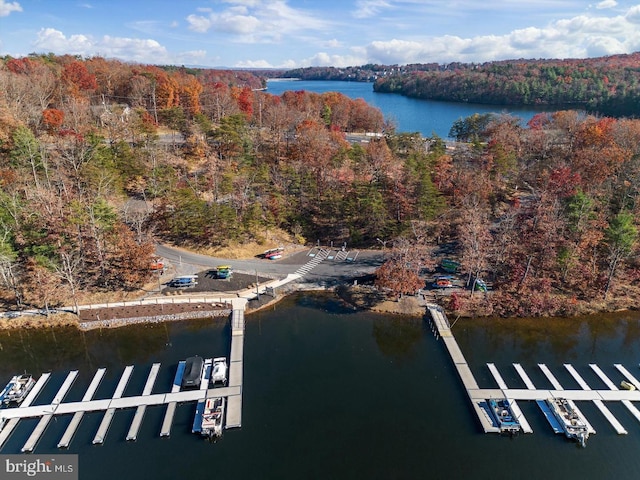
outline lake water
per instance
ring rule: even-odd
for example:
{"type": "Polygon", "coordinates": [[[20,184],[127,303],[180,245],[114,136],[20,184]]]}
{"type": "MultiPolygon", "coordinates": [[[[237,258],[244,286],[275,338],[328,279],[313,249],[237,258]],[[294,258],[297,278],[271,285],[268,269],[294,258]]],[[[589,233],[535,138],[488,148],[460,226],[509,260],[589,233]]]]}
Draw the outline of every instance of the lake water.
{"type": "Polygon", "coordinates": [[[362,98],[368,103],[380,109],[385,117],[393,121],[396,126],[398,132],[419,132],[426,137],[435,134],[442,138],[447,138],[452,124],[457,120],[478,113],[509,113],[522,119],[524,124],[536,114],[545,111],[553,111],[548,108],[518,107],[498,105],[489,105],[436,101],[411,98],[400,95],[373,92],[373,83],[336,81],[305,81],[278,79],[268,81],[267,93],[279,95],[288,90],[298,91],[303,90],[318,93],[337,91],[353,99],[362,98]]]}
{"type": "MultiPolygon", "coordinates": [[[[640,473],[640,424],[617,402],[609,407],[630,433],[619,437],[593,405],[581,401],[579,405],[597,431],[584,450],[552,431],[533,402],[519,402],[535,433],[512,438],[484,434],[442,342],[435,340],[424,320],[351,310],[330,294],[297,294],[262,312],[248,315],[244,351],[243,427],[228,431],[213,445],[190,433],[195,403],[178,406],[170,438],[158,438],[165,407],[149,407],[136,442],[124,441],[135,410],[118,411],[102,447],[90,444],[104,414],[95,412],[84,417],[68,452],[80,455],[80,478],[85,479],[384,479],[634,479],[640,473]]],[[[54,372],[38,403],[50,401],[71,368],[81,371],[66,400],[80,400],[97,367],[109,368],[95,398],[108,398],[113,391],[125,365],[136,365],[125,395],[141,393],[152,362],[163,362],[153,393],[169,391],[177,362],[191,355],[214,356],[228,353],[231,332],[225,320],[217,319],[144,326],[80,333],[71,329],[0,333],[0,379],[25,370],[35,373],[54,372]]],[[[494,362],[510,386],[522,385],[511,364],[519,361],[539,387],[549,386],[536,364],[545,362],[566,388],[579,388],[562,365],[571,362],[593,388],[605,388],[587,365],[596,362],[616,384],[621,378],[612,364],[621,363],[637,376],[640,354],[640,315],[634,313],[578,319],[534,320],[459,320],[452,329],[481,387],[495,387],[485,362],[494,362]]],[[[60,453],[56,446],[71,417],[62,416],[51,422],[34,453],[60,453]]],[[[0,453],[18,453],[38,421],[22,420],[0,453]]]]}

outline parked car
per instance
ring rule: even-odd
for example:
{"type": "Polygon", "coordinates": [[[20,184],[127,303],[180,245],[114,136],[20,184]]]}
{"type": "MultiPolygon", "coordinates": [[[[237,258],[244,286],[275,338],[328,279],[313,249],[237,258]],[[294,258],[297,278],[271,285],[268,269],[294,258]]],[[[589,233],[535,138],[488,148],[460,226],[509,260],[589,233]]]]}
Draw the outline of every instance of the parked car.
{"type": "Polygon", "coordinates": [[[442,289],[449,288],[455,287],[454,286],[451,280],[451,277],[445,276],[435,277],[433,284],[432,285],[433,288],[438,288],[442,289]]]}

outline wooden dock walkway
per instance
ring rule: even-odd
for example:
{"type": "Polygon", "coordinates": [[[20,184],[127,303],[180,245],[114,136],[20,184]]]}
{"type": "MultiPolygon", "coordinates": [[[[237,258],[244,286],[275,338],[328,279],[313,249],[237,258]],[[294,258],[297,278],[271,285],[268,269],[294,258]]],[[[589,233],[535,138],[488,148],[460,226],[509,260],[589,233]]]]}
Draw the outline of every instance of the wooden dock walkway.
{"type": "Polygon", "coordinates": [[[166,405],[167,407],[159,436],[169,437],[177,403],[190,402],[204,403],[207,398],[227,397],[227,420],[224,428],[241,427],[242,409],[244,336],[245,325],[244,312],[247,300],[240,297],[235,303],[231,318],[232,336],[229,357],[228,386],[210,388],[209,382],[212,366],[212,358],[206,359],[199,389],[181,391],[181,384],[185,366],[184,360],[178,364],[175,377],[169,393],[152,393],[161,366],[158,362],[152,365],[141,395],[123,396],[134,369],[133,365],[126,366],[111,398],[99,399],[93,398],[106,372],[104,368],[97,370],[88,388],[80,401],[70,402],[63,401],[78,375],[77,371],[70,372],[50,403],[43,405],[33,405],[34,401],[50,378],[51,373],[44,373],[38,380],[23,402],[16,408],[0,408],[0,449],[14,430],[20,420],[26,418],[41,418],[23,447],[22,452],[32,452],[52,418],[57,415],[74,414],[58,444],[59,449],[68,447],[86,412],[104,411],[105,413],[93,440],[93,444],[102,444],[105,439],[115,413],[121,409],[136,408],[126,439],[136,440],[147,406],[166,405]]]}
{"type": "Polygon", "coordinates": [[[640,402],[640,382],[623,365],[617,364],[613,365],[626,381],[636,386],[636,390],[632,391],[618,389],[613,381],[596,364],[589,364],[590,368],[608,389],[593,389],[571,363],[562,365],[581,389],[565,389],[545,364],[537,364],[540,370],[549,382],[551,389],[537,389],[520,363],[514,363],[513,367],[527,388],[510,388],[505,381],[493,363],[486,364],[499,388],[480,388],[477,383],[456,341],[446,316],[441,308],[435,305],[428,305],[428,310],[431,316],[433,333],[438,338],[442,338],[461,379],[485,433],[500,432],[481,405],[489,399],[505,398],[510,402],[514,414],[518,419],[524,432],[531,434],[532,430],[516,401],[536,401],[543,410],[545,400],[553,398],[566,398],[585,423],[591,435],[597,432],[574,402],[592,402],[618,434],[627,434],[627,430],[618,420],[606,405],[606,402],[621,402],[640,423],[640,410],[631,402],[640,402]]]}

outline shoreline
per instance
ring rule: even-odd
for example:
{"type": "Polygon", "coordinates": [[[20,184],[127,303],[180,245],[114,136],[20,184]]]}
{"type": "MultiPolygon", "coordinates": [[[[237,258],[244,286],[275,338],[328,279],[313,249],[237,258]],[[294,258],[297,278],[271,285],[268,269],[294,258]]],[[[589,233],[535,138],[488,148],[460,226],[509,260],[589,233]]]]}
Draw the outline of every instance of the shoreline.
{"type": "MultiPolygon", "coordinates": [[[[198,295],[193,295],[194,303],[149,304],[144,306],[146,310],[145,314],[125,315],[123,309],[133,309],[140,310],[140,307],[124,306],[103,307],[95,310],[108,311],[113,314],[94,319],[82,319],[80,315],[71,312],[55,313],[47,317],[41,314],[23,315],[16,318],[0,317],[0,330],[36,329],[62,327],[73,327],[83,331],[105,328],[116,328],[145,323],[159,323],[230,315],[231,310],[219,292],[198,292],[198,295]],[[220,301],[210,303],[198,302],[203,293],[215,294],[220,301]]],[[[264,293],[248,301],[245,313],[248,315],[276,305],[290,295],[303,292],[323,292],[332,293],[342,301],[355,309],[365,310],[373,312],[411,317],[420,317],[424,315],[428,303],[439,304],[438,299],[413,296],[406,296],[396,300],[387,297],[372,286],[345,284],[329,287],[317,285],[293,283],[285,286],[274,297],[264,293]]],[[[604,310],[586,307],[574,315],[559,316],[562,318],[573,318],[629,312],[633,312],[638,309],[630,306],[604,310]]],[[[469,311],[452,312],[443,306],[448,314],[455,315],[460,318],[508,318],[488,315],[479,315],[469,311]]],[[[226,292],[226,299],[239,296],[239,292],[226,292]]],[[[557,318],[553,316],[513,317],[514,318],[557,318]]],[[[91,308],[83,308],[81,312],[93,311],[91,308]]]]}
{"type": "MultiPolygon", "coordinates": [[[[106,328],[116,328],[145,323],[159,323],[231,315],[230,305],[221,298],[218,302],[206,304],[202,302],[166,304],[151,304],[138,307],[130,306],[118,306],[89,309],[82,309],[80,315],[68,312],[54,313],[47,317],[40,315],[23,315],[13,319],[5,318],[0,319],[0,330],[34,329],[62,327],[74,327],[82,331],[106,328]],[[91,318],[87,318],[86,312],[91,312],[91,318]],[[144,314],[140,314],[141,310],[145,310],[144,314]],[[85,312],[85,318],[81,317],[85,312]]],[[[249,315],[273,306],[292,294],[304,292],[323,292],[332,293],[347,304],[356,308],[375,312],[413,316],[421,316],[425,311],[425,306],[411,301],[414,297],[405,297],[406,302],[385,300],[378,304],[372,304],[367,301],[372,297],[380,297],[369,293],[353,295],[348,284],[336,287],[308,286],[293,284],[274,296],[261,294],[258,300],[254,298],[248,301],[245,314],[249,315]]]]}

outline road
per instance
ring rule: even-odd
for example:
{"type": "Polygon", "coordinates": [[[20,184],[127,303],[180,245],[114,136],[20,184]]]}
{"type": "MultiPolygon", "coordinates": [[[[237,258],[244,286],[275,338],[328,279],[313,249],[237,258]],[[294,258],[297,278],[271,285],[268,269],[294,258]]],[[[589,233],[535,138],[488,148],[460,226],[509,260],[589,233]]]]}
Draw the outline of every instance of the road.
{"type": "MultiPolygon", "coordinates": [[[[314,259],[308,254],[318,249],[309,249],[289,255],[276,261],[257,258],[252,259],[234,260],[203,255],[164,245],[156,245],[156,254],[174,265],[178,275],[194,274],[206,268],[223,264],[230,265],[234,270],[239,272],[264,274],[272,276],[283,277],[289,274],[299,273],[298,269],[314,259]]],[[[320,284],[326,286],[330,286],[351,281],[371,274],[385,261],[383,252],[373,250],[367,251],[347,252],[353,260],[337,260],[335,256],[338,250],[332,249],[327,258],[314,267],[311,271],[305,273],[298,283],[320,284]]]]}

